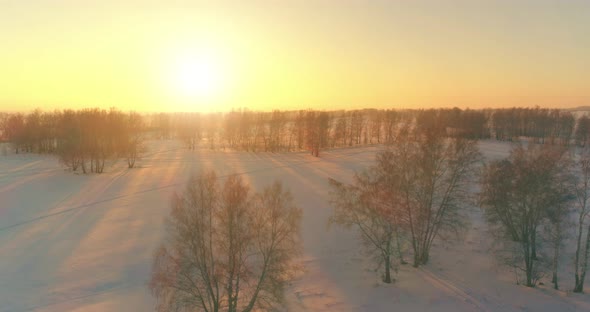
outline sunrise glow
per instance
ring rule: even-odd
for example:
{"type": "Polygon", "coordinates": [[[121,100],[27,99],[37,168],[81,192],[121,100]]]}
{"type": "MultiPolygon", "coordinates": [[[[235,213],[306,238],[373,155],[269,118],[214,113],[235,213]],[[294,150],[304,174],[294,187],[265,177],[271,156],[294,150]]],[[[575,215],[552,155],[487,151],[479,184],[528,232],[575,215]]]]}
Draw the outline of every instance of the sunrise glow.
{"type": "Polygon", "coordinates": [[[220,61],[212,54],[189,54],[176,57],[170,66],[170,70],[167,76],[170,91],[173,96],[185,101],[195,102],[192,104],[199,105],[202,110],[213,101],[217,99],[223,91],[227,92],[227,82],[224,78],[224,71],[220,61]]]}
{"type": "Polygon", "coordinates": [[[93,2],[40,0],[36,1],[11,1],[0,8],[0,69],[0,110],[19,110],[117,106],[142,111],[216,110],[224,112],[241,106],[257,110],[317,108],[321,109],[443,107],[482,107],[539,106],[562,107],[590,105],[589,65],[590,39],[587,33],[590,10],[586,1],[457,1],[453,6],[443,1],[247,1],[227,0],[211,2],[181,1],[175,3],[107,0],[93,2]]]}

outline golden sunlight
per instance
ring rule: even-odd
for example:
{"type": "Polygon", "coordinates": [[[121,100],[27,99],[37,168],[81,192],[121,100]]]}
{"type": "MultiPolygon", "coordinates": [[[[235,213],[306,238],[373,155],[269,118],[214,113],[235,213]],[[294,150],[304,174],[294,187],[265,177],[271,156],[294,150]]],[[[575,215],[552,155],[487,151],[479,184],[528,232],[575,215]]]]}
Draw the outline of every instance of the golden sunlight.
{"type": "Polygon", "coordinates": [[[162,67],[158,74],[160,85],[164,87],[162,91],[166,94],[167,102],[178,110],[187,111],[209,111],[220,108],[220,104],[231,91],[230,84],[231,78],[229,73],[236,74],[230,63],[231,57],[225,53],[223,49],[218,48],[219,44],[215,44],[206,39],[198,44],[186,42],[182,43],[176,42],[168,44],[166,50],[160,56],[162,67]]]}
{"type": "Polygon", "coordinates": [[[168,77],[170,86],[175,96],[187,100],[211,100],[219,96],[224,88],[225,75],[222,64],[214,54],[201,52],[177,56],[172,64],[168,77]]]}

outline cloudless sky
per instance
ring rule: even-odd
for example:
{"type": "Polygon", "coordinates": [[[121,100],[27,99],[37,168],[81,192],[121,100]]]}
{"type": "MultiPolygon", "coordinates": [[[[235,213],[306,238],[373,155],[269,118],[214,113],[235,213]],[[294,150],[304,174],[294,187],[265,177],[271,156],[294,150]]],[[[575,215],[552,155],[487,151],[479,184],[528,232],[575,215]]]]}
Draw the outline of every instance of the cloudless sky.
{"type": "Polygon", "coordinates": [[[94,107],[114,107],[144,111],[212,111],[243,107],[264,110],[268,109],[391,107],[490,107],[521,106],[570,107],[590,104],[590,0],[497,0],[365,1],[357,0],[241,1],[55,0],[0,0],[0,110],[16,110],[94,107]],[[201,62],[212,63],[208,73],[218,78],[216,89],[205,96],[182,93],[177,86],[183,83],[177,68],[188,64],[193,53],[201,62]]]}

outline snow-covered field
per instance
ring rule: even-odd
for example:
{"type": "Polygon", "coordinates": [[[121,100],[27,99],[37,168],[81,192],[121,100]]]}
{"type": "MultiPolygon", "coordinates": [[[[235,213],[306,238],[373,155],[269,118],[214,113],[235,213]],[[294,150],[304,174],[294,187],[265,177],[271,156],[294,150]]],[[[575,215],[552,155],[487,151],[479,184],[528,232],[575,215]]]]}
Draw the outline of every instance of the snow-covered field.
{"type": "MultiPolygon", "coordinates": [[[[328,177],[349,182],[354,171],[369,165],[379,147],[340,149],[323,152],[319,159],[304,153],[281,154],[211,151],[204,149],[190,152],[173,141],[151,142],[151,152],[139,162],[139,168],[128,170],[123,162],[113,164],[100,175],[80,175],[64,170],[52,156],[0,154],[0,311],[153,311],[154,301],[146,287],[150,274],[152,250],[162,241],[163,217],[167,215],[171,193],[181,190],[189,175],[202,168],[214,168],[222,175],[235,171],[244,175],[254,188],[260,188],[279,178],[291,190],[298,205],[303,208],[302,235],[304,240],[303,271],[287,291],[288,311],[590,311],[590,296],[552,291],[548,285],[533,289],[515,285],[513,277],[506,269],[497,266],[489,251],[490,242],[479,210],[473,206],[471,226],[463,241],[435,245],[431,255],[431,264],[417,270],[408,265],[401,267],[393,285],[383,285],[372,263],[364,258],[354,232],[336,227],[327,228],[327,221],[332,211],[328,203],[328,177]]],[[[485,142],[479,145],[488,159],[506,156],[510,145],[496,142],[485,142]]],[[[572,284],[570,275],[563,277],[561,286],[568,290],[572,284]]],[[[564,268],[572,262],[565,259],[564,268]]]]}

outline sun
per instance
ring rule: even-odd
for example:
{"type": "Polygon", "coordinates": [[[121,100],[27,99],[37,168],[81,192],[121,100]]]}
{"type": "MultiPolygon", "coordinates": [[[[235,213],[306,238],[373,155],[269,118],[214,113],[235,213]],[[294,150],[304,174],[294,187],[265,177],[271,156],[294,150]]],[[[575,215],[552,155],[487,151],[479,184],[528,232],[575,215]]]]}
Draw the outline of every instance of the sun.
{"type": "Polygon", "coordinates": [[[215,57],[208,55],[190,55],[177,58],[172,70],[171,79],[172,86],[178,95],[187,98],[209,99],[215,96],[220,92],[223,85],[223,77],[222,68],[215,57]]]}
{"type": "Polygon", "coordinates": [[[157,51],[159,68],[155,76],[162,91],[163,100],[169,108],[181,111],[215,111],[231,102],[236,92],[237,67],[236,57],[225,43],[204,39],[197,41],[176,41],[164,42],[157,51]]]}

